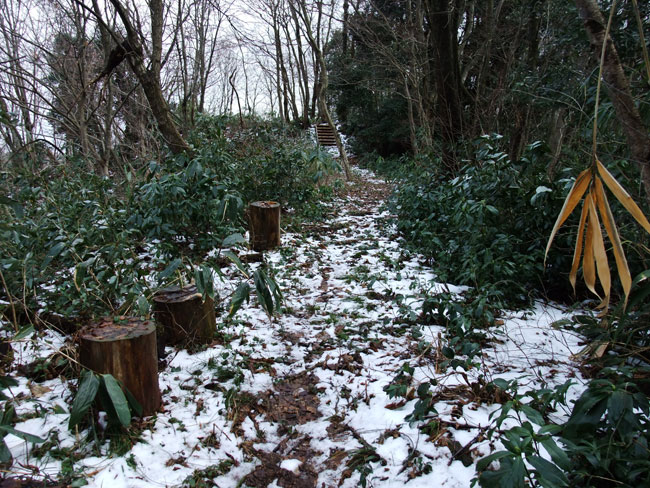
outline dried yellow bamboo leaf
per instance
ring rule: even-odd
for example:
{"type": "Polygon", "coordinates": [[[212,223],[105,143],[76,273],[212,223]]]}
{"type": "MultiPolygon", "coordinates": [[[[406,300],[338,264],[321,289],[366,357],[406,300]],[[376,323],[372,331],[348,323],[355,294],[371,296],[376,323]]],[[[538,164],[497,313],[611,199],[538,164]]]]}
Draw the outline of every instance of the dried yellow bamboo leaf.
{"type": "Polygon", "coordinates": [[[596,177],[595,186],[595,192],[598,209],[602,217],[603,222],[611,243],[617,266],[619,276],[623,289],[626,303],[631,289],[631,275],[615,221],[609,205],[607,197],[600,179],[596,177]]]}
{"type": "Polygon", "coordinates": [[[608,260],[604,243],[601,227],[596,208],[593,196],[589,200],[589,220],[592,231],[592,236],[593,242],[592,244],[598,277],[604,294],[602,298],[601,304],[597,307],[606,311],[609,305],[611,289],[611,277],[608,260]]]}
{"type": "MultiPolygon", "coordinates": [[[[583,273],[586,286],[591,292],[600,298],[600,296],[596,291],[595,287],[596,279],[595,260],[594,256],[593,241],[594,223],[591,218],[588,217],[587,221],[585,243],[583,259],[583,273]]],[[[584,203],[589,209],[591,198],[591,193],[588,193],[584,203]]]]}
{"type": "Polygon", "coordinates": [[[583,205],[580,218],[580,221],[577,234],[572,266],[569,278],[571,284],[574,292],[576,291],[576,283],[577,273],[582,255],[584,236],[584,232],[586,220],[588,213],[588,209],[587,205],[583,205]]]}
{"type": "Polygon", "coordinates": [[[557,232],[562,225],[573,211],[582,198],[582,197],[587,189],[591,180],[591,169],[589,168],[579,174],[570,191],[566,198],[562,209],[556,221],[548,241],[545,253],[545,261],[553,240],[557,232]]]}
{"type": "Polygon", "coordinates": [[[627,192],[598,159],[596,160],[598,171],[603,180],[610,190],[627,210],[648,233],[650,233],[650,223],[638,206],[627,192]]]}

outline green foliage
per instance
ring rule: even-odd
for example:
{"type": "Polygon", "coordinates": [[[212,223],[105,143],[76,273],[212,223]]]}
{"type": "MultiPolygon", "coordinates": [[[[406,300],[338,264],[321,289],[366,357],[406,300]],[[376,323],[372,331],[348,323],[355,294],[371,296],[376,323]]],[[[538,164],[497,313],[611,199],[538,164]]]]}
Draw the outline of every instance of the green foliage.
{"type": "Polygon", "coordinates": [[[20,202],[22,210],[19,214],[0,210],[0,243],[2,250],[0,257],[7,288],[2,292],[9,293],[29,309],[34,308],[34,302],[38,301],[41,307],[67,316],[77,314],[82,310],[110,309],[117,296],[127,301],[141,295],[145,286],[143,277],[147,273],[134,262],[137,256],[134,248],[140,244],[140,232],[125,225],[130,208],[120,196],[121,189],[109,179],[98,177],[71,166],[69,174],[47,173],[31,176],[3,174],[6,192],[12,191],[11,198],[20,202]]]}
{"type": "Polygon", "coordinates": [[[489,432],[490,437],[497,434],[505,449],[486,456],[477,463],[478,477],[473,480],[473,485],[478,481],[483,488],[539,486],[545,488],[569,487],[569,482],[566,473],[572,466],[568,455],[557,443],[557,437],[562,427],[548,421],[548,413],[554,412],[558,406],[566,404],[566,393],[572,382],[566,383],[554,389],[546,388],[519,393],[518,382],[496,379],[491,385],[505,393],[510,399],[490,416],[496,418],[493,428],[489,432]],[[506,419],[513,419],[518,425],[506,430],[499,430],[506,419]],[[492,470],[486,469],[495,461],[499,461],[499,468],[492,470]]]}
{"type": "Polygon", "coordinates": [[[451,293],[446,292],[438,293],[426,297],[423,303],[423,319],[428,323],[445,326],[445,333],[446,345],[442,348],[442,352],[445,357],[440,366],[445,369],[449,367],[455,369],[459,367],[466,370],[480,366],[475,359],[481,352],[481,344],[487,337],[481,329],[494,325],[494,314],[495,306],[501,305],[497,299],[494,304],[489,294],[490,289],[486,289],[472,295],[471,293],[463,299],[451,293]]]}
{"type": "MultiPolygon", "coordinates": [[[[203,116],[190,139],[198,149],[192,161],[182,156],[144,163],[136,162],[122,174],[103,177],[88,172],[86,162],[70,160],[60,167],[53,167],[35,174],[15,168],[10,172],[0,173],[0,264],[6,285],[0,288],[0,296],[10,295],[20,307],[19,321],[24,319],[22,311],[40,310],[68,317],[83,317],[120,313],[148,314],[148,299],[158,287],[180,279],[195,281],[200,292],[210,296],[213,292],[213,272],[203,261],[206,252],[217,248],[241,245],[244,240],[244,206],[249,200],[276,199],[286,206],[310,209],[319,184],[338,167],[327,154],[319,151],[313,142],[277,122],[250,121],[245,129],[236,127],[227,119],[203,116]]],[[[255,281],[261,303],[270,314],[277,309],[280,294],[273,280],[260,274],[255,281]]],[[[245,296],[243,286],[237,296],[245,296]]]]}
{"type": "Polygon", "coordinates": [[[564,426],[563,437],[572,458],[571,480],[581,486],[605,486],[602,480],[614,480],[627,486],[642,486],[650,482],[650,452],[648,448],[650,439],[650,399],[634,381],[634,376],[641,372],[628,367],[615,370],[609,368],[600,374],[604,377],[590,381],[587,389],[575,403],[571,416],[564,426]]]}
{"type": "Polygon", "coordinates": [[[253,118],[246,119],[244,128],[233,118],[201,116],[191,139],[200,149],[198,158],[207,166],[212,165],[229,187],[237,191],[247,203],[252,201],[271,200],[280,202],[284,208],[292,207],[299,210],[314,198],[318,183],[332,173],[340,171],[338,164],[325,152],[303,133],[276,120],[265,121],[253,118]]]}
{"type": "Polygon", "coordinates": [[[554,195],[560,197],[561,185],[549,183],[542,188],[539,183],[545,179],[536,158],[540,150],[539,146],[529,148],[529,156],[518,163],[511,162],[503,152],[499,152],[490,137],[477,141],[476,160],[462,170],[459,176],[450,180],[443,175],[437,174],[433,168],[413,168],[420,173],[416,178],[410,174],[404,178],[399,190],[395,207],[399,217],[398,227],[410,242],[418,243],[418,250],[435,259],[435,268],[439,275],[440,280],[482,288],[489,285],[503,290],[505,300],[527,301],[530,288],[541,288],[544,240],[550,231],[550,225],[545,216],[555,205],[554,195]]]}
{"type": "Polygon", "coordinates": [[[401,397],[406,398],[413,379],[414,368],[408,363],[404,363],[396,376],[388,385],[384,387],[384,391],[388,394],[389,398],[401,397]]]}
{"type": "Polygon", "coordinates": [[[569,381],[553,389],[546,388],[519,393],[516,381],[494,380],[494,386],[508,393],[511,399],[492,415],[496,418],[490,436],[497,434],[505,449],[491,454],[477,462],[478,477],[474,481],[487,488],[507,486],[511,487],[538,486],[545,488],[576,486],[580,487],[623,486],[645,486],[650,479],[650,466],[648,444],[650,437],[650,402],[648,397],[632,379],[641,372],[633,368],[626,367],[619,369],[606,369],[601,373],[602,377],[590,381],[587,388],[575,403],[568,421],[562,425],[550,423],[548,414],[567,407],[566,393],[570,385],[569,381]],[[506,419],[514,419],[518,425],[506,430],[499,430],[506,419]],[[500,465],[495,469],[487,469],[496,460],[500,465]]]}
{"type": "Polygon", "coordinates": [[[89,410],[96,400],[100,401],[101,408],[106,412],[109,426],[117,426],[128,427],[131,422],[131,411],[141,416],[142,408],[132,395],[121,387],[117,380],[110,374],[98,375],[85,369],[81,376],[78,390],[71,407],[68,427],[72,430],[83,421],[89,410]]]}
{"type": "Polygon", "coordinates": [[[216,486],[213,481],[216,477],[225,475],[236,465],[236,461],[229,459],[224,459],[217,464],[211,465],[205,468],[196,470],[182,482],[182,488],[207,488],[216,486]]]}
{"type": "Polygon", "coordinates": [[[2,391],[6,388],[19,385],[12,377],[0,375],[0,399],[5,401],[4,407],[0,414],[0,464],[7,466],[11,465],[12,459],[11,453],[3,438],[9,433],[24,440],[36,444],[41,444],[47,440],[38,436],[15,429],[13,426],[16,419],[16,413],[14,407],[7,397],[2,391]]]}
{"type": "MultiPolygon", "coordinates": [[[[493,304],[525,304],[533,297],[543,295],[564,300],[572,293],[567,278],[573,251],[573,230],[577,225],[577,217],[570,219],[567,230],[559,234],[556,247],[551,250],[544,269],[543,251],[554,222],[576,173],[570,168],[563,169],[553,181],[548,180],[547,170],[548,156],[547,148],[541,142],[530,145],[520,160],[513,162],[499,148],[501,137],[495,135],[481,137],[473,145],[474,158],[454,179],[439,170],[439,160],[422,155],[417,158],[390,161],[379,158],[372,164],[396,180],[398,187],[390,206],[398,217],[398,228],[409,244],[430,259],[440,281],[471,286],[481,290],[486,299],[493,304]]],[[[631,237],[626,244],[631,270],[645,269],[643,254],[639,246],[646,240],[637,230],[625,228],[631,237]]],[[[621,216],[620,221],[627,225],[629,220],[621,216]]]]}
{"type": "Polygon", "coordinates": [[[574,317],[574,321],[581,335],[585,336],[591,344],[602,345],[616,354],[605,354],[596,361],[599,366],[619,367],[625,365],[629,358],[642,361],[646,363],[650,362],[650,302],[646,299],[650,292],[650,269],[638,274],[633,281],[631,294],[626,308],[622,302],[614,309],[606,319],[602,320],[590,315],[578,315],[574,317]]]}
{"type": "Polygon", "coordinates": [[[160,165],[154,162],[150,163],[143,182],[134,189],[133,200],[134,211],[126,223],[129,227],[138,229],[147,237],[169,241],[173,239],[191,239],[201,250],[217,246],[223,238],[239,229],[237,223],[243,211],[243,201],[237,192],[230,192],[225,184],[219,182],[219,177],[214,168],[207,166],[200,156],[188,162],[184,156],[178,156],[160,165]]]}
{"type": "Polygon", "coordinates": [[[359,485],[364,488],[368,485],[368,476],[373,473],[372,463],[379,463],[384,466],[387,462],[381,458],[373,447],[369,445],[364,445],[364,447],[349,452],[349,457],[346,463],[347,468],[353,471],[358,471],[360,475],[359,485]]]}

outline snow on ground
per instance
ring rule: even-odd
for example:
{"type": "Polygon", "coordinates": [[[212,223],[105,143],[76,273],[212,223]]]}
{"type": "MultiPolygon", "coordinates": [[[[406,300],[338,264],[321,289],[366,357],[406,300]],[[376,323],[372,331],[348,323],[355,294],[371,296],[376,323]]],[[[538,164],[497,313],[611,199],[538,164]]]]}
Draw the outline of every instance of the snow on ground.
{"type": "MultiPolygon", "coordinates": [[[[331,203],[332,218],[326,222],[306,225],[303,234],[284,234],[282,248],[266,254],[285,296],[284,312],[270,321],[254,299],[230,322],[218,317],[221,339],[205,350],[196,354],[168,349],[170,361],[158,377],[164,405],[160,413],[142,423],[140,435],[125,455],[112,455],[107,442],[100,446],[86,442],[87,432],[72,434],[66,430],[72,385],[58,378],[37,385],[25,379],[10,390],[23,420],[15,428],[51,439],[40,452],[13,435],[4,438],[15,457],[12,474],[54,478],[73,473],[83,474],[91,487],[173,487],[192,480],[210,480],[218,487],[254,486],[357,487],[363,475],[372,487],[468,487],[476,469],[451,456],[461,445],[473,461],[493,450],[483,435],[497,406],[470,394],[480,377],[514,379],[524,388],[559,385],[572,378],[577,383],[568,391],[571,399],[581,393],[583,381],[569,357],[579,350],[578,338],[550,325],[569,315],[554,305],[537,303],[532,311],[506,313],[503,325],[488,332],[495,338],[483,349],[480,369],[439,372],[436,345],[443,328],[433,325],[422,327],[423,338],[416,340],[403,320],[409,311],[418,316],[424,290],[460,293],[464,288],[438,283],[422,257],[404,250],[390,216],[381,206],[388,193],[387,185],[369,172],[355,169],[355,179],[345,196],[331,203]],[[413,385],[436,378],[440,384],[436,405],[442,430],[426,433],[405,420],[417,400],[389,398],[384,390],[406,362],[415,368],[413,385]],[[417,344],[423,339],[434,346],[421,352],[417,344]]],[[[24,364],[61,346],[64,339],[50,331],[17,347],[16,362],[24,364]]],[[[235,271],[223,269],[234,277],[219,284],[221,297],[226,301],[236,286],[235,271]]]]}

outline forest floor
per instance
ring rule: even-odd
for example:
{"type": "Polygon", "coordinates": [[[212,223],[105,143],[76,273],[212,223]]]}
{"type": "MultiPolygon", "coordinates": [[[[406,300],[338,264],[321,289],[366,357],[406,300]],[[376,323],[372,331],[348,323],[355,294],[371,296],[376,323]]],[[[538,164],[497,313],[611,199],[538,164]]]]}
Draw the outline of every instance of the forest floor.
{"type": "MultiPolygon", "coordinates": [[[[94,487],[216,486],[221,487],[354,487],[362,485],[381,487],[468,487],[476,475],[475,462],[501,445],[486,436],[506,395],[498,395],[485,385],[494,379],[517,380],[520,392],[574,381],[567,398],[574,399],[583,391],[584,380],[570,356],[580,350],[580,338],[558,325],[570,313],[555,305],[539,302],[529,311],[503,312],[496,327],[488,328],[477,368],[441,368],[444,331],[440,326],[418,324],[423,297],[442,291],[460,295],[464,288],[437,282],[422,256],[408,252],[396,231],[393,217],[382,207],[391,188],[368,171],[355,169],[354,180],[328,205],[329,220],[304,224],[301,233],[284,233],[282,248],[265,254],[285,297],[282,312],[270,321],[254,298],[229,322],[224,309],[217,319],[220,339],[198,353],[168,349],[168,363],[158,378],[163,396],[163,411],[133,427],[126,447],[87,441],[87,432],[72,434],[67,430],[74,381],[57,377],[37,383],[23,376],[11,391],[21,420],[15,428],[49,438],[44,446],[31,446],[10,434],[5,437],[15,459],[11,474],[52,479],[80,477],[94,487]],[[436,380],[426,421],[410,424],[406,418],[415,408],[419,384],[436,380]],[[390,398],[385,390],[401,371],[408,384],[406,396],[390,398]]],[[[23,341],[15,350],[15,366],[47,357],[66,345],[64,336],[48,330],[23,341]]],[[[223,269],[230,278],[218,282],[219,293],[226,301],[236,285],[235,269],[223,269]]],[[[559,412],[553,420],[561,421],[564,414],[559,412]]]]}

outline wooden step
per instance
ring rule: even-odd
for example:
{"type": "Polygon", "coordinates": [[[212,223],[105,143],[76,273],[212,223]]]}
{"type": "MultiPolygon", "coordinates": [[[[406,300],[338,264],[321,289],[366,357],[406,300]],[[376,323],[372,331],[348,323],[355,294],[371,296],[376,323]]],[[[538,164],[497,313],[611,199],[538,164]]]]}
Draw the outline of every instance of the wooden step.
{"type": "Polygon", "coordinates": [[[322,124],[322,123],[315,126],[316,130],[318,143],[322,146],[336,146],[336,135],[334,131],[330,127],[328,124],[322,124]]]}

